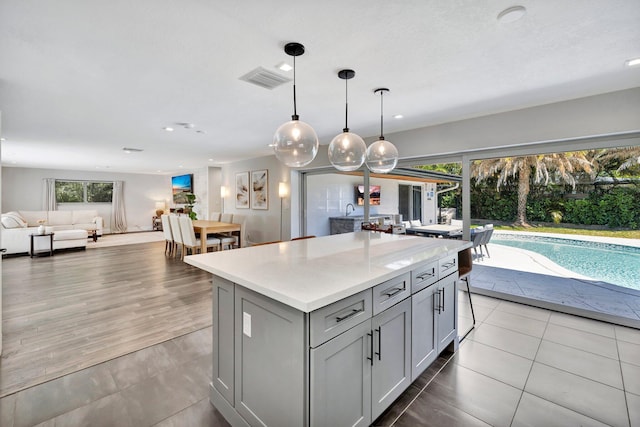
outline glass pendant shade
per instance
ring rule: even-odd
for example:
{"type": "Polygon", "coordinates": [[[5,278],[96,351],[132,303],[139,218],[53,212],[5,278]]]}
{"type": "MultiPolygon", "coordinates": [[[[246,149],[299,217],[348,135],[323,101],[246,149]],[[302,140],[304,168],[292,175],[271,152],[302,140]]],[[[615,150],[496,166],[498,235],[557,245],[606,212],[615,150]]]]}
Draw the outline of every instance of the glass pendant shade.
{"type": "Polygon", "coordinates": [[[273,138],[275,156],[281,162],[290,167],[300,167],[305,166],[312,162],[318,152],[319,142],[318,138],[313,128],[306,123],[298,120],[292,120],[285,123],[278,128],[273,138]]]}
{"type": "Polygon", "coordinates": [[[381,139],[368,146],[366,154],[366,164],[370,171],[376,173],[387,173],[393,170],[396,166],[398,162],[398,152],[396,147],[390,142],[383,139],[381,139]]]}
{"type": "Polygon", "coordinates": [[[341,171],[354,171],[360,168],[364,164],[367,149],[366,144],[362,138],[358,135],[350,132],[343,132],[334,138],[329,145],[328,150],[328,156],[331,163],[335,168],[341,171]]]}

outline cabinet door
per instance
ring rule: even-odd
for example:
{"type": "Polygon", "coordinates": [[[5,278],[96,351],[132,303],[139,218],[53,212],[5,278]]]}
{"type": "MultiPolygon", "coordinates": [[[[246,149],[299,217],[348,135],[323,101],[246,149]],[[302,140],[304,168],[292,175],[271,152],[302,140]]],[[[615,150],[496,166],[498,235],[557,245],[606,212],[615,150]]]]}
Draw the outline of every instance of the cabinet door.
{"type": "Polygon", "coordinates": [[[437,283],[439,294],[435,296],[441,300],[435,304],[439,305],[437,317],[437,333],[438,341],[437,348],[438,354],[444,350],[457,336],[457,297],[456,286],[457,274],[453,274],[437,283]]]}
{"type": "Polygon", "coordinates": [[[367,426],[371,424],[371,378],[372,348],[373,339],[371,331],[371,319],[362,323],[337,336],[311,351],[310,361],[311,365],[310,418],[312,427],[341,426],[367,426]]]}
{"type": "Polygon", "coordinates": [[[213,323],[213,378],[212,385],[233,407],[234,401],[234,284],[220,277],[214,276],[213,281],[213,323]]]}
{"type": "Polygon", "coordinates": [[[372,420],[376,419],[386,408],[390,406],[411,383],[411,299],[406,299],[373,317],[372,322],[374,350],[374,355],[372,375],[372,420]]]}
{"type": "Polygon", "coordinates": [[[304,344],[305,340],[304,314],[288,306],[236,285],[235,292],[235,410],[252,426],[269,426],[273,427],[302,426],[306,424],[305,409],[307,400],[305,367],[307,351],[304,344]]]}
{"type": "Polygon", "coordinates": [[[411,313],[412,319],[412,367],[411,380],[414,381],[437,357],[437,347],[434,310],[436,306],[436,298],[438,294],[433,292],[437,286],[433,285],[420,291],[412,296],[412,309],[411,313]]]}

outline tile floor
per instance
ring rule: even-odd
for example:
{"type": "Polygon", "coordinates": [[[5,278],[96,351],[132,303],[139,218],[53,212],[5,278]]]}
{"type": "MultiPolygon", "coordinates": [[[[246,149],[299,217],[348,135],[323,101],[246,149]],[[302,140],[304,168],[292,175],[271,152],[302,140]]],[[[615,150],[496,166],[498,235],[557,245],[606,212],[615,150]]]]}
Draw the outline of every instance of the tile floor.
{"type": "MultiPolygon", "coordinates": [[[[640,330],[624,327],[527,306],[479,295],[473,297],[477,326],[461,344],[457,354],[445,353],[375,422],[375,426],[579,426],[640,426],[640,330]]],[[[37,386],[0,399],[0,425],[4,427],[43,426],[228,426],[208,401],[208,385],[211,375],[211,328],[206,328],[37,386]]],[[[470,313],[465,293],[460,293],[460,330],[470,325],[470,313]]]]}

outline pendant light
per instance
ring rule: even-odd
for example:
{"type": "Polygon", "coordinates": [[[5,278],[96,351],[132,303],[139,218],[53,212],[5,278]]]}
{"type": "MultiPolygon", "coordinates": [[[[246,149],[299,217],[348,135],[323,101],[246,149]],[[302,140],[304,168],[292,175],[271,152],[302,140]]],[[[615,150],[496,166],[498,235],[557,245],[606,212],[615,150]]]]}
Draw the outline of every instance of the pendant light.
{"type": "Polygon", "coordinates": [[[345,126],[342,133],[333,138],[328,148],[328,156],[331,163],[335,168],[341,171],[354,171],[360,168],[364,164],[367,147],[363,139],[358,135],[350,132],[348,126],[348,96],[347,81],[355,76],[355,71],[350,69],[343,69],[338,72],[338,78],[345,80],[345,126]]]}
{"type": "Polygon", "coordinates": [[[304,46],[299,43],[292,42],[285,45],[284,50],[286,54],[293,57],[293,71],[294,75],[293,88],[294,113],[292,116],[292,120],[281,125],[277,130],[274,136],[273,143],[275,155],[279,161],[290,167],[299,167],[307,165],[312,162],[318,152],[319,141],[314,129],[306,123],[299,120],[296,108],[296,99],[295,60],[296,56],[301,56],[304,52],[304,46]]]}
{"type": "Polygon", "coordinates": [[[374,93],[380,93],[381,101],[381,130],[379,140],[371,144],[367,149],[365,162],[370,171],[376,173],[387,173],[391,171],[396,167],[398,160],[398,152],[395,146],[390,142],[385,140],[383,133],[383,94],[390,91],[388,88],[379,88],[374,90],[374,93]]]}

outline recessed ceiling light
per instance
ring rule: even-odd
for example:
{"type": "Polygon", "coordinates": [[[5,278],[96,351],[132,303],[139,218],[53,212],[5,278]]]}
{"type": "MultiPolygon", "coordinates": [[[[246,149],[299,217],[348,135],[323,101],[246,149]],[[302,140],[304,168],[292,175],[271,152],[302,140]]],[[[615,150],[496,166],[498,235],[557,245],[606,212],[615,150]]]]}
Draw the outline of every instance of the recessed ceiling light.
{"type": "Polygon", "coordinates": [[[4,138],[0,138],[1,143],[2,142],[6,141],[6,139],[4,138]]]}
{"type": "Polygon", "coordinates": [[[504,10],[497,15],[497,20],[502,23],[508,23],[516,21],[522,18],[526,13],[526,8],[522,6],[514,6],[504,10]]]}
{"type": "Polygon", "coordinates": [[[277,63],[276,68],[287,72],[292,70],[293,68],[292,66],[285,62],[282,62],[278,64],[277,63]]]}
{"type": "Polygon", "coordinates": [[[633,59],[628,60],[624,63],[629,67],[631,67],[640,65],[640,58],[635,58],[633,59]]]}
{"type": "Polygon", "coordinates": [[[170,127],[163,127],[163,131],[164,130],[168,132],[173,132],[174,130],[174,128],[170,127]]]}
{"type": "Polygon", "coordinates": [[[402,119],[404,116],[401,114],[397,114],[392,117],[395,119],[402,119]]]}
{"type": "Polygon", "coordinates": [[[208,161],[211,162],[214,160],[211,158],[209,158],[208,161]]]}

